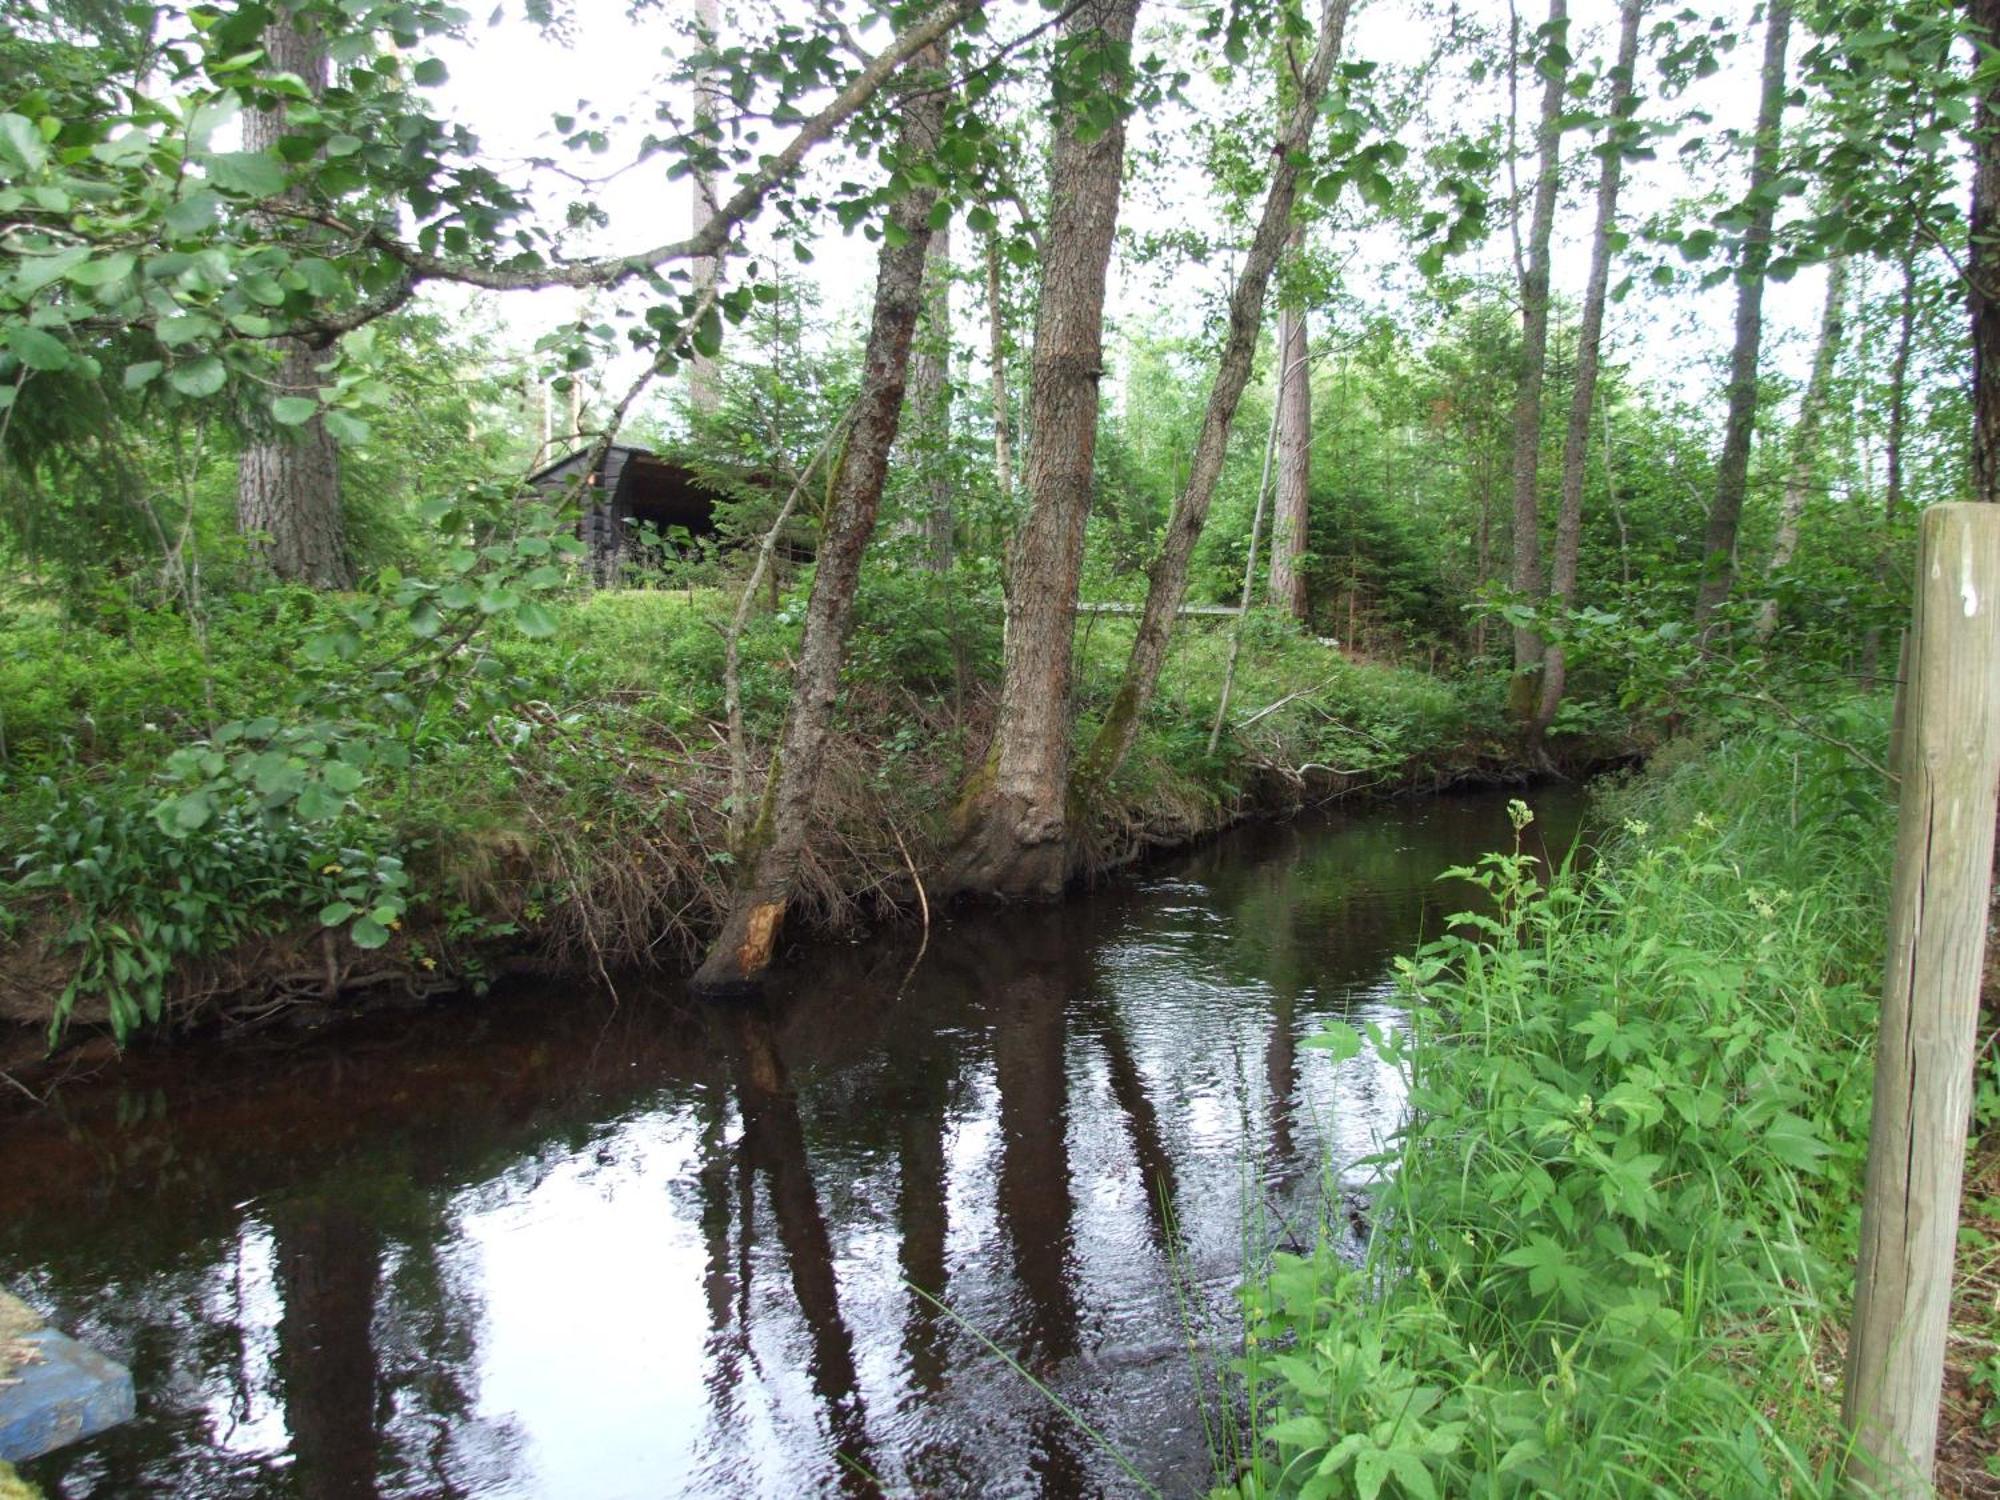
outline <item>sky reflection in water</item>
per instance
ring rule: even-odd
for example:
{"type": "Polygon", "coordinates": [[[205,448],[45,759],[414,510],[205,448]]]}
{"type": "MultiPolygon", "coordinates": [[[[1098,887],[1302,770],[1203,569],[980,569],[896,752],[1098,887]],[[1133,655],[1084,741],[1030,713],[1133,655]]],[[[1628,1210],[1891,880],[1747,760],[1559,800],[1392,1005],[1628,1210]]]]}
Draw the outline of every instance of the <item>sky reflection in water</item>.
{"type": "MultiPolygon", "coordinates": [[[[1396,1022],[1387,965],[1467,901],[1435,875],[1510,840],[1502,796],[1404,804],[1239,834],[1052,911],[965,914],[938,928],[914,973],[914,934],[800,953],[767,1006],[708,1011],[629,985],[617,1006],[562,986],[358,1024],[302,1043],[217,1048],[133,1061],[112,1079],[67,1090],[58,1113],[0,1118],[0,1272],[30,1300],[135,1369],[140,1420],[29,1468],[51,1497],[386,1497],[1077,1496],[1133,1492],[1117,1464],[985,1341],[1058,1394],[1168,1494],[1202,1494],[1209,1477],[1183,1318],[1226,1334],[1247,1244],[1311,1242],[1326,1191],[1396,1123],[1400,1080],[1366,1055],[1342,1064],[1297,1043],[1332,1018],[1396,1022]]],[[[1576,822],[1576,797],[1542,791],[1537,828],[1559,849],[1576,822]]]]}

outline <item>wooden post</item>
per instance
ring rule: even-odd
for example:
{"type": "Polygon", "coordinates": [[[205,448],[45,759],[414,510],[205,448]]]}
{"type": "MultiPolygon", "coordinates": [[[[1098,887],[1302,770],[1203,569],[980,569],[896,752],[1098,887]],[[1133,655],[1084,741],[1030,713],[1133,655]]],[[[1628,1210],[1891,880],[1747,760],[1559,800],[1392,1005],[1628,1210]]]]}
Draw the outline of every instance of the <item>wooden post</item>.
{"type": "Polygon", "coordinates": [[[1975,1024],[1985,949],[2000,762],[2000,506],[1964,503],[1934,506],[1922,515],[1914,613],[1903,683],[1900,805],[1856,1291],[1842,1417],[1852,1442],[1847,1471],[1848,1493],[1873,1500],[1917,1500],[1930,1495],[1974,1061],[1975,1024]]]}

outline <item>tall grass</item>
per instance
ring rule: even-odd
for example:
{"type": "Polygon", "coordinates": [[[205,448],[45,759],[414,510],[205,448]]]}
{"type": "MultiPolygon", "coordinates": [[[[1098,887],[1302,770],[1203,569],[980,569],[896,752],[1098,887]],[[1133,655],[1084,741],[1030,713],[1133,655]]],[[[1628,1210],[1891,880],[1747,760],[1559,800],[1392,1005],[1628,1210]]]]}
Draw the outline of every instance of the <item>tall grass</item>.
{"type": "MultiPolygon", "coordinates": [[[[1837,1464],[1838,1336],[1850,1296],[1891,824],[1885,788],[1853,759],[1820,740],[1774,732],[1717,746],[1604,801],[1611,835],[1594,866],[1544,874],[1518,848],[1452,874],[1478,888],[1454,932],[1399,963],[1410,1029],[1363,1039],[1336,1027],[1337,1050],[1373,1045],[1408,1073],[1412,1115],[1378,1165],[1377,1230],[1365,1264],[1280,1255],[1247,1291],[1246,1382],[1267,1394],[1253,1406],[1257,1455],[1217,1495],[1335,1497],[1680,1495],[1757,1497],[1829,1493],[1837,1464]]],[[[1879,710],[1853,711],[1855,729],[1880,735],[1879,710]]]]}

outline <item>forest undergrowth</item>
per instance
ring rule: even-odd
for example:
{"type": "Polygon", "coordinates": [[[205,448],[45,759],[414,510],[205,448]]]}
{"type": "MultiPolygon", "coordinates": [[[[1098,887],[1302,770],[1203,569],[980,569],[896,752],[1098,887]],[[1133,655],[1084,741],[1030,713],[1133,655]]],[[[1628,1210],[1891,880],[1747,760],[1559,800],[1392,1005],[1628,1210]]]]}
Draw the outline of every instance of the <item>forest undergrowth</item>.
{"type": "MultiPolygon", "coordinates": [[[[0,889],[0,1017],[38,1027],[107,1023],[121,1038],[145,1027],[264,1023],[483,984],[516,965],[609,978],[626,968],[680,966],[712,930],[731,892],[722,596],[716,591],[599,591],[551,603],[543,632],[492,631],[434,684],[381,670],[411,640],[404,624],[367,601],[284,589],[212,605],[199,624],[181,611],[124,607],[113,595],[84,611],[16,605],[0,624],[0,846],[13,852],[0,889]],[[387,681],[403,696],[393,720],[370,719],[387,681]]],[[[1078,819],[1077,869],[1087,877],[1254,815],[1327,799],[1513,773],[1497,691],[1348,657],[1273,617],[1252,616],[1236,674],[1232,733],[1208,750],[1228,642],[1221,628],[1184,631],[1135,754],[1078,819]]],[[[789,936],[834,933],[925,905],[917,889],[947,836],[951,801],[990,733],[1001,613],[931,575],[883,572],[864,588],[841,710],[789,936]]],[[[751,621],[741,650],[745,726],[760,759],[783,720],[801,609],[799,592],[751,621]]],[[[1130,638],[1130,620],[1104,616],[1079,628],[1079,740],[1110,701],[1130,638]]]]}
{"type": "MultiPolygon", "coordinates": [[[[1281,1255],[1249,1286],[1242,1380],[1258,1438],[1222,1496],[1665,1495],[1762,1497],[1836,1494],[1841,1378],[1857,1241],[1894,812],[1884,779],[1834,742],[1880,743],[1886,706],[1858,701],[1836,711],[1815,736],[1774,727],[1662,755],[1649,773],[1602,796],[1604,847],[1590,866],[1547,873],[1519,846],[1452,875],[1478,888],[1456,930],[1398,963],[1409,1031],[1334,1029],[1319,1042],[1346,1056],[1372,1046],[1407,1073],[1412,1113],[1381,1157],[1371,1245],[1358,1266],[1323,1248],[1308,1257],[1281,1255]]],[[[1941,1494],[2000,1494],[2000,1342],[2000,1082],[1989,984],[1941,1442],[1941,1494]]]]}

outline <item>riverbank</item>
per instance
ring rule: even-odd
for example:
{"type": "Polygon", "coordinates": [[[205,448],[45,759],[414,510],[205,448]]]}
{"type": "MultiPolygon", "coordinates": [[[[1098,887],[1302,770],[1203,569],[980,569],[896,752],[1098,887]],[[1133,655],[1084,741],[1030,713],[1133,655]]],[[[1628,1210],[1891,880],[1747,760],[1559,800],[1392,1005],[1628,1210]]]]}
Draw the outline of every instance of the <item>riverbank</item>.
{"type": "MultiPolygon", "coordinates": [[[[0,647],[0,701],[7,705],[0,842],[21,861],[1,897],[0,1019],[39,1030],[60,1024],[173,1030],[266,1024],[484,986],[504,971],[593,974],[684,965],[717,921],[731,880],[720,594],[603,591],[551,606],[545,630],[496,638],[411,703],[407,669],[380,670],[410,643],[397,621],[300,591],[264,594],[215,608],[199,630],[179,614],[115,612],[88,628],[27,612],[10,620],[0,647]],[[404,696],[393,718],[370,695],[379,678],[404,696]]],[[[1271,618],[1252,616],[1236,677],[1231,732],[1212,756],[1206,745],[1222,683],[1227,625],[1187,622],[1135,755],[1083,812],[1076,868],[1084,879],[1257,815],[1282,815],[1323,800],[1519,775],[1495,690],[1347,657],[1271,618]]],[[[822,830],[804,870],[789,937],[840,935],[926,903],[919,886],[941,852],[953,799],[989,735],[1000,620],[928,574],[873,579],[861,602],[844,715],[826,770],[822,830]]],[[[781,722],[800,610],[794,598],[753,620],[742,649],[744,721],[760,757],[781,722]]],[[[1080,739],[1110,702],[1132,629],[1129,619],[1092,616],[1079,630],[1080,739]]]]}
{"type": "MultiPolygon", "coordinates": [[[[1374,1238],[1358,1267],[1330,1252],[1281,1258],[1251,1288],[1249,1384],[1264,1440],[1254,1494],[1292,1494],[1321,1473],[1314,1495],[1375,1494],[1392,1475],[1404,1494],[1695,1493],[1710,1497],[1829,1493],[1838,1460],[1840,1382],[1854,1269],[1894,813],[1883,778],[1827,739],[1768,725],[1719,745],[1664,752],[1655,772],[1605,801],[1611,835],[1595,865],[1537,890],[1530,866],[1504,856],[1481,864],[1480,933],[1430,943],[1399,966],[1413,1033],[1385,1040],[1409,1079],[1414,1118],[1383,1156],[1374,1238]]],[[[2000,1143],[2000,1076],[1990,1044],[1983,1054],[1959,1273],[1960,1296],[1941,1439],[1941,1494],[2000,1493],[1992,1459],[2000,1327],[1994,1164],[2000,1143]]],[[[1886,703],[1848,712],[1840,733],[1877,744],[1886,733],[1886,703]]],[[[1335,1027],[1338,1052],[1366,1044],[1335,1027]]]]}

